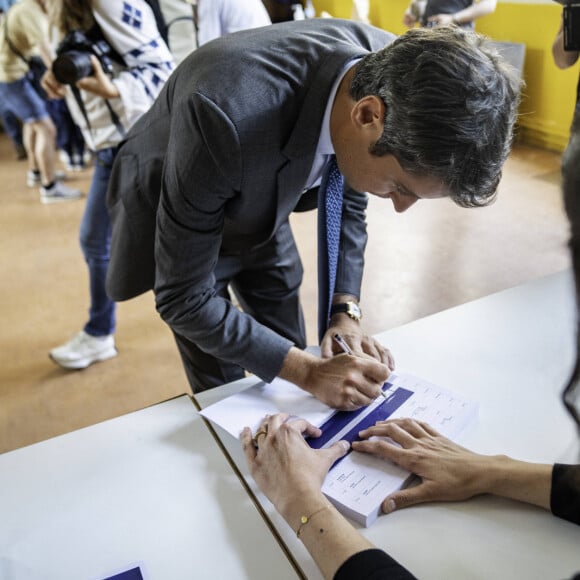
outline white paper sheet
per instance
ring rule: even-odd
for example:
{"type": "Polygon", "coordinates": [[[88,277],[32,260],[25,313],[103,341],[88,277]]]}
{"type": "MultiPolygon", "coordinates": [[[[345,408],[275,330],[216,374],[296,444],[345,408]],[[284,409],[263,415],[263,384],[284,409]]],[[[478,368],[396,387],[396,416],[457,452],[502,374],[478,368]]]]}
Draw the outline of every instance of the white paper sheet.
{"type": "Polygon", "coordinates": [[[284,412],[293,416],[302,417],[318,427],[335,411],[294,384],[277,377],[272,383],[260,383],[240,393],[231,396],[200,411],[201,415],[219,425],[238,439],[244,426],[248,426],[255,432],[266,414],[274,414],[284,412]]]}

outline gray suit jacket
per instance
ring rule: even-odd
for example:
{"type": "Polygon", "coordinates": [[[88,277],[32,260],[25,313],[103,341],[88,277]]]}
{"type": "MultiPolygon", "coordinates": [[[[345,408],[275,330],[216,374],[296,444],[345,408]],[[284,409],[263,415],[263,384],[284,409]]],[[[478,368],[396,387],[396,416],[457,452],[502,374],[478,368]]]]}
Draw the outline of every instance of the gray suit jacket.
{"type": "MultiPolygon", "coordinates": [[[[278,374],[291,343],[213,294],[214,268],[220,255],[242,252],[266,242],[297,206],[312,165],[324,112],[332,85],[347,62],[386,45],[396,37],[386,31],[344,20],[314,19],[241,32],[214,41],[193,52],[172,75],[151,110],[138,121],[118,153],[110,185],[108,203],[114,227],[107,290],[114,300],[126,300],[154,287],[158,312],[175,331],[189,338],[204,351],[248,369],[268,382],[278,374]]],[[[345,192],[341,246],[336,291],[359,295],[366,238],[366,195],[349,189],[345,192]]]]}

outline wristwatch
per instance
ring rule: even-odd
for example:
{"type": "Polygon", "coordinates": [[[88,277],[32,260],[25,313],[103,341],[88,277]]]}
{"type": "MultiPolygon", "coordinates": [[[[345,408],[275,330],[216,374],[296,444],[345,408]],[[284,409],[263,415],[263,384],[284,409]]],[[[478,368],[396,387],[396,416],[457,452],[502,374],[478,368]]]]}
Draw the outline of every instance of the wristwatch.
{"type": "Polygon", "coordinates": [[[345,313],[352,319],[356,321],[360,321],[362,317],[362,312],[359,306],[356,302],[352,301],[348,301],[346,302],[332,305],[330,311],[331,316],[338,313],[345,313]]]}

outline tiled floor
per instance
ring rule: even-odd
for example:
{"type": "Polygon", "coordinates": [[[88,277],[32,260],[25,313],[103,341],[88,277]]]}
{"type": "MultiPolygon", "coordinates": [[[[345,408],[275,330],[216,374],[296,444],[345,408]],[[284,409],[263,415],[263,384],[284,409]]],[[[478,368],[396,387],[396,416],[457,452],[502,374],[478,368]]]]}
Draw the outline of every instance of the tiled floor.
{"type": "MultiPolygon", "coordinates": [[[[189,391],[170,332],[156,314],[151,293],[118,306],[118,357],[83,371],[67,372],[52,364],[47,352],[82,328],[88,307],[87,273],[76,238],[85,200],[46,206],[40,204],[38,193],[24,185],[25,163],[14,161],[10,145],[4,134],[0,134],[1,213],[0,218],[1,303],[0,359],[0,453],[125,413],[189,391]]],[[[564,268],[569,264],[566,249],[567,228],[559,192],[559,154],[518,145],[507,164],[497,203],[486,209],[462,209],[445,200],[419,202],[404,215],[395,214],[389,201],[373,198],[369,207],[369,240],[362,304],[367,330],[374,333],[564,268]]],[[[306,270],[302,296],[306,314],[310,343],[315,341],[316,310],[315,213],[293,215],[293,223],[306,270]]],[[[91,171],[74,175],[74,183],[87,192],[91,171]]]]}

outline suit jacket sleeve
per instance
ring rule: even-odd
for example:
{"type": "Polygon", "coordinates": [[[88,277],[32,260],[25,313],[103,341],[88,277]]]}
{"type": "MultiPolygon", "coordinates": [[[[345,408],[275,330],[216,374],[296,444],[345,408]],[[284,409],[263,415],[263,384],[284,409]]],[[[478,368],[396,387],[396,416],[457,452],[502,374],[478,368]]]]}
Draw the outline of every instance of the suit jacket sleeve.
{"type": "Polygon", "coordinates": [[[173,330],[195,342],[200,349],[219,358],[239,365],[269,382],[277,375],[292,343],[237,309],[232,303],[217,296],[214,291],[214,272],[221,245],[227,204],[235,198],[240,189],[242,159],[237,131],[231,121],[218,107],[200,94],[192,94],[187,105],[175,108],[171,120],[171,135],[168,148],[157,220],[157,232],[155,245],[156,277],[155,292],[158,311],[173,330]]]}

